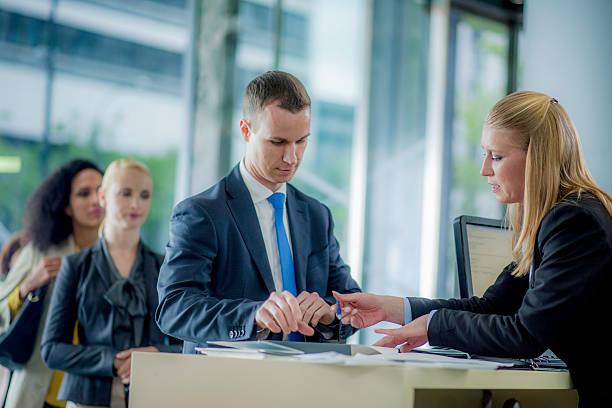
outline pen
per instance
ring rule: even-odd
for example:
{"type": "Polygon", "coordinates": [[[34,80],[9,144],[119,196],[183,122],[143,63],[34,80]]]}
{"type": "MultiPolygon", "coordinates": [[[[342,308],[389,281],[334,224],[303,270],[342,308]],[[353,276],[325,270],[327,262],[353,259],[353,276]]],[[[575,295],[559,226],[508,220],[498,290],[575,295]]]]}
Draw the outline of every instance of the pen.
{"type": "Polygon", "coordinates": [[[341,317],[341,312],[340,301],[338,300],[336,300],[337,309],[336,310],[336,315],[338,319],[339,323],[339,332],[340,334],[342,324],[341,317]]]}

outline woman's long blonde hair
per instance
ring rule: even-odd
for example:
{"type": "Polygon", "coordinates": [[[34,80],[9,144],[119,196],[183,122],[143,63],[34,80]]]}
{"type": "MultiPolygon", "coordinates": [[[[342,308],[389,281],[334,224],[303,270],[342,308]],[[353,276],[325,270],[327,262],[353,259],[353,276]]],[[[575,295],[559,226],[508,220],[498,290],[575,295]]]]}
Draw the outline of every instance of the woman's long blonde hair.
{"type": "Polygon", "coordinates": [[[544,216],[558,203],[571,194],[591,193],[598,198],[610,214],[612,214],[612,197],[600,188],[591,177],[582,154],[580,140],[572,120],[562,106],[553,98],[544,94],[528,91],[511,93],[496,103],[487,116],[484,125],[495,128],[516,130],[519,137],[511,142],[526,150],[525,187],[523,202],[508,205],[506,218],[513,233],[512,243],[514,261],[518,264],[513,275],[520,276],[527,274],[531,264],[539,226],[544,216]]]}
{"type": "MultiPolygon", "coordinates": [[[[122,158],[114,161],[109,164],[105,171],[100,188],[103,191],[107,191],[110,184],[117,179],[117,177],[120,171],[128,169],[134,169],[142,172],[152,178],[151,172],[145,164],[137,160],[130,158],[122,158]]],[[[106,215],[99,228],[98,235],[102,237],[106,218],[106,215]]]]}

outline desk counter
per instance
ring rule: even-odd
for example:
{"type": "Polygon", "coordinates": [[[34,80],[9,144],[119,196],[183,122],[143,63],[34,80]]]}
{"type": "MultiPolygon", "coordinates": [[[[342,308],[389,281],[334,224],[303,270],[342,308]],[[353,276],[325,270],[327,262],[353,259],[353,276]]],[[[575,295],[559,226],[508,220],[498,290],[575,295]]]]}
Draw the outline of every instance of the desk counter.
{"type": "Polygon", "coordinates": [[[483,399],[491,399],[491,408],[501,407],[510,397],[519,400],[522,408],[534,407],[577,407],[577,396],[567,372],[524,371],[514,370],[477,370],[426,368],[405,365],[352,366],[292,361],[288,359],[266,359],[260,360],[194,355],[155,353],[133,353],[132,358],[132,375],[130,391],[130,408],[181,407],[266,407],[289,406],[293,408],[318,406],[327,407],[466,407],[483,407],[483,399]]]}

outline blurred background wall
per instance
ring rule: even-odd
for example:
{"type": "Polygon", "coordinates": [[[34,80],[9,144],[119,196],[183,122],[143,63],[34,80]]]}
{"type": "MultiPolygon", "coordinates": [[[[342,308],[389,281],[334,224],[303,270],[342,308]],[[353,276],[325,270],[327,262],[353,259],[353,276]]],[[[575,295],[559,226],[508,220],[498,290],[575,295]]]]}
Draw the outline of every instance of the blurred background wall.
{"type": "Polygon", "coordinates": [[[612,42],[608,39],[612,38],[612,1],[596,0],[580,2],[544,0],[525,2],[525,16],[523,53],[521,57],[523,62],[522,89],[538,89],[555,97],[568,110],[581,136],[586,160],[595,179],[607,192],[612,191],[612,42]]]}
{"type": "MultiPolygon", "coordinates": [[[[456,296],[456,265],[451,223],[461,213],[501,219],[504,212],[478,174],[481,162],[480,132],[487,110],[502,96],[521,88],[550,93],[566,107],[581,133],[589,166],[599,184],[612,191],[610,116],[612,37],[612,3],[606,0],[573,1],[563,0],[211,0],[0,0],[0,243],[21,226],[24,202],[42,179],[64,161],[74,157],[89,157],[104,166],[117,157],[130,156],[143,160],[151,168],[155,185],[152,210],[143,232],[145,241],[163,252],[173,204],[212,185],[238,162],[244,151],[238,130],[244,86],[256,75],[272,68],[292,72],[306,84],[312,99],[312,134],[304,161],[292,184],[324,202],[332,210],[342,254],[365,290],[393,295],[456,296]]],[[[374,341],[372,330],[363,330],[362,342],[374,341]]]]}

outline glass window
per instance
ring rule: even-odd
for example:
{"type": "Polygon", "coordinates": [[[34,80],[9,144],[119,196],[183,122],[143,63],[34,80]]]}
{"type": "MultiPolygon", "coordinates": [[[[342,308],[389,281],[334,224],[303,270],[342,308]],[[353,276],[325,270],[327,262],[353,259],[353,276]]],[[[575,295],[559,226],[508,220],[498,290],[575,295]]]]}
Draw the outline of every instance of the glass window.
{"type": "MultiPolygon", "coordinates": [[[[427,76],[429,25],[429,12],[420,1],[382,0],[373,2],[373,33],[370,66],[370,82],[367,188],[363,258],[363,290],[373,293],[400,296],[419,296],[419,283],[423,182],[425,167],[425,125],[427,98],[427,76]]],[[[383,323],[374,327],[360,331],[360,343],[369,344],[381,337],[372,330],[390,325],[383,323]]]]}
{"type": "MultiPolygon", "coordinates": [[[[0,224],[0,230],[13,231],[21,228],[24,202],[43,178],[65,161],[77,157],[91,158],[103,168],[113,159],[129,156],[143,161],[152,171],[154,183],[153,206],[143,230],[144,240],[161,253],[167,240],[168,221],[174,202],[178,148],[186,139],[187,102],[184,93],[184,61],[189,47],[189,12],[185,0],[175,0],[165,6],[174,10],[173,21],[165,20],[152,15],[145,1],[121,8],[112,0],[84,2],[69,11],[92,19],[101,14],[117,15],[117,21],[109,21],[90,30],[64,19],[60,23],[27,13],[17,6],[18,0],[0,5],[0,100],[0,164],[18,161],[19,166],[0,166],[0,224]],[[145,34],[157,28],[164,35],[154,38],[145,34]]],[[[56,7],[68,9],[67,3],[59,0],[56,7]]]]}
{"type": "Polygon", "coordinates": [[[441,297],[449,297],[458,295],[456,271],[456,257],[452,226],[453,219],[460,215],[469,215],[499,219],[503,217],[504,209],[490,192],[486,179],[479,174],[482,163],[481,135],[483,122],[490,108],[501,98],[506,95],[508,82],[509,29],[506,24],[494,21],[465,12],[452,9],[451,13],[449,33],[449,72],[447,109],[446,147],[449,160],[445,160],[444,178],[447,188],[443,195],[440,225],[441,230],[439,271],[437,295],[441,297]]]}
{"type": "Polygon", "coordinates": [[[305,15],[294,12],[283,12],[282,23],[282,37],[281,41],[282,53],[298,57],[306,57],[308,50],[308,20],[305,15]]]}
{"type": "Polygon", "coordinates": [[[321,201],[329,207],[336,223],[335,233],[341,244],[341,255],[346,258],[346,236],[348,225],[348,209],[352,142],[356,107],[359,102],[359,93],[362,86],[363,46],[364,41],[363,28],[365,1],[282,1],[281,37],[276,40],[275,3],[242,0],[239,9],[240,27],[237,52],[234,124],[234,135],[232,149],[232,162],[237,163],[244,153],[244,144],[239,134],[238,123],[242,114],[242,99],[244,90],[249,81],[262,72],[273,69],[276,46],[280,43],[280,69],[295,74],[305,85],[312,100],[311,134],[301,167],[292,181],[297,188],[321,201]],[[346,17],[338,20],[338,14],[346,17]]]}
{"type": "Polygon", "coordinates": [[[273,43],[275,35],[275,14],[274,7],[269,4],[262,4],[250,1],[241,1],[239,5],[239,17],[240,21],[239,38],[239,43],[243,44],[251,44],[256,47],[266,49],[273,52],[273,43]]]}
{"type": "Polygon", "coordinates": [[[36,47],[40,45],[45,41],[47,32],[47,26],[46,22],[39,19],[33,18],[10,12],[4,10],[0,10],[0,41],[6,44],[13,44],[30,47],[36,47]]]}

